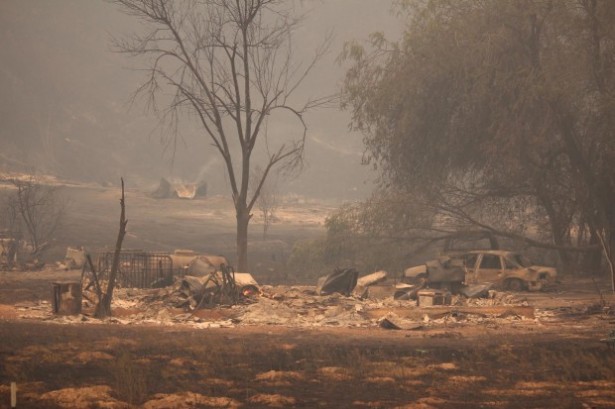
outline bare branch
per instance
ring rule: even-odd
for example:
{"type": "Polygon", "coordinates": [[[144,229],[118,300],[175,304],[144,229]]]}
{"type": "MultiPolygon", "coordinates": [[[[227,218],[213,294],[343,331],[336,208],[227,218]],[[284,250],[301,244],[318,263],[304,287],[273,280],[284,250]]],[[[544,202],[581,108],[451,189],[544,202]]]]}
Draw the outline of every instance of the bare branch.
{"type": "MultiPolygon", "coordinates": [[[[116,48],[128,55],[145,59],[146,69],[146,80],[135,92],[134,97],[145,96],[147,106],[176,124],[182,113],[194,113],[205,136],[210,139],[225,163],[238,220],[238,236],[247,235],[247,225],[251,210],[264,182],[258,184],[256,195],[248,200],[251,156],[260,139],[268,146],[270,140],[261,136],[264,120],[276,110],[288,110],[298,119],[302,131],[299,136],[288,137],[279,141],[268,158],[264,178],[275,168],[294,168],[301,162],[307,129],[303,116],[309,110],[325,105],[334,99],[329,97],[310,99],[301,106],[293,107],[288,99],[299,87],[328,49],[331,37],[327,36],[309,63],[293,66],[292,33],[301,20],[287,9],[285,4],[276,0],[204,0],[200,1],[146,0],[114,0],[124,12],[142,19],[148,31],[144,34],[115,42],[116,48]]],[[[245,269],[245,243],[238,238],[239,269],[245,269]]]]}

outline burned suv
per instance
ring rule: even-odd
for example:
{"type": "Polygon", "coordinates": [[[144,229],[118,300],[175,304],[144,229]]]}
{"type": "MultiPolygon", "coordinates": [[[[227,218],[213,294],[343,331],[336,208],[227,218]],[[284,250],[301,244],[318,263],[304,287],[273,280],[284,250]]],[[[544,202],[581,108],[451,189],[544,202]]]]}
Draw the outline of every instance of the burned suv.
{"type": "Polygon", "coordinates": [[[557,273],[556,268],[534,265],[524,256],[519,253],[499,250],[478,250],[450,254],[417,267],[411,267],[404,272],[404,278],[410,280],[424,280],[428,286],[448,288],[454,290],[465,284],[466,285],[488,283],[495,287],[515,291],[527,290],[538,291],[555,283],[557,273]]]}

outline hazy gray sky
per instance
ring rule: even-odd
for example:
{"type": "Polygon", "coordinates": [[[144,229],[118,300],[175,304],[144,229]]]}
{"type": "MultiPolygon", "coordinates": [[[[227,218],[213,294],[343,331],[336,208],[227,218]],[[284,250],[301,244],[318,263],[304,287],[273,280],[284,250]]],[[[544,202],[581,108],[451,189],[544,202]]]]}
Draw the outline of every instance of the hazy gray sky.
{"type": "MultiPolygon", "coordinates": [[[[120,13],[114,5],[101,0],[0,0],[0,120],[4,125],[0,130],[0,166],[22,165],[79,178],[103,181],[124,175],[135,185],[153,183],[160,177],[196,178],[199,171],[211,180],[213,190],[225,191],[221,167],[207,141],[193,127],[184,129],[186,145],[178,144],[173,165],[156,138],[156,117],[143,111],[143,104],[137,104],[128,112],[128,98],[143,76],[133,69],[139,67],[138,62],[111,51],[110,36],[122,36],[139,27],[134,18],[120,13]]],[[[391,2],[380,0],[306,0],[296,3],[297,9],[308,14],[295,36],[295,50],[303,51],[307,61],[328,30],[332,30],[335,36],[330,52],[313,72],[301,91],[306,96],[329,94],[339,89],[345,71],[335,61],[345,41],[366,38],[371,31],[384,31],[393,37],[400,32],[401,23],[390,14],[391,2]]],[[[313,112],[306,117],[309,127],[305,171],[297,178],[288,182],[286,189],[301,194],[327,196],[337,194],[354,197],[353,190],[368,191],[364,182],[370,178],[369,172],[360,166],[362,148],[361,136],[348,133],[349,114],[335,109],[313,112]]]]}

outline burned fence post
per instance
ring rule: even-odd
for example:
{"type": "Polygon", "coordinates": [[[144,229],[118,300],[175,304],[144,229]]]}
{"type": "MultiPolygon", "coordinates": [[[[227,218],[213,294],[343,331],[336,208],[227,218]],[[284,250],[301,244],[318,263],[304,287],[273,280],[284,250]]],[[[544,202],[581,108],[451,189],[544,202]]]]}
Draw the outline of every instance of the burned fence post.
{"type": "Polygon", "coordinates": [[[86,256],[86,262],[83,266],[81,280],[82,278],[82,287],[85,276],[86,269],[88,265],[93,278],[89,282],[84,289],[86,291],[90,289],[90,287],[94,286],[97,298],[97,303],[100,303],[102,296],[102,291],[98,277],[93,263],[89,252],[86,256]]]}
{"type": "Polygon", "coordinates": [[[98,318],[103,318],[111,316],[111,303],[117,275],[120,268],[120,256],[123,240],[126,233],[126,228],[127,222],[125,215],[125,203],[124,182],[122,177],[121,182],[121,196],[120,203],[121,211],[119,224],[119,228],[111,271],[109,277],[106,291],[103,296],[102,300],[97,305],[95,311],[95,316],[98,318]]]}

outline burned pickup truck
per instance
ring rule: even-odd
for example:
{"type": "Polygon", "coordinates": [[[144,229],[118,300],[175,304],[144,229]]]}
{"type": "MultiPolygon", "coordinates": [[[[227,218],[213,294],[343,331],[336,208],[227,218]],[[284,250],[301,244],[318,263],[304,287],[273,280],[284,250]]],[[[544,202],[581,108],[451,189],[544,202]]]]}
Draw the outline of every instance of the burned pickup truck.
{"type": "Polygon", "coordinates": [[[488,283],[494,287],[514,291],[538,291],[555,284],[557,273],[556,268],[550,267],[533,265],[526,257],[518,253],[500,250],[478,250],[460,253],[456,253],[441,257],[418,266],[405,269],[403,279],[414,284],[420,284],[435,288],[444,288],[456,293],[464,285],[488,283]]]}

